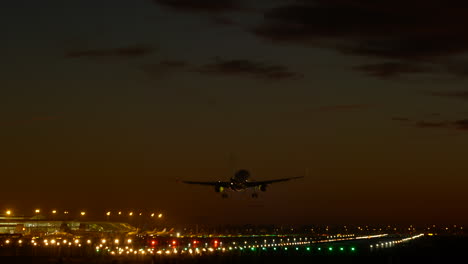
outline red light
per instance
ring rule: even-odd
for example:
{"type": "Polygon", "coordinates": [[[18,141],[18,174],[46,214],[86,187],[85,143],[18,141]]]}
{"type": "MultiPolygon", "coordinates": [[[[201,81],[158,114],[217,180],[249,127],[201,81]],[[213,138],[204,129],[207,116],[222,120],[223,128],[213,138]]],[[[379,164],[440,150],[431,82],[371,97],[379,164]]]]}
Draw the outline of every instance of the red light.
{"type": "Polygon", "coordinates": [[[218,240],[214,240],[214,247],[218,247],[219,241],[218,240]]]}
{"type": "Polygon", "coordinates": [[[155,239],[154,241],[153,239],[151,242],[151,246],[152,244],[154,246],[156,243],[155,239]]]}
{"type": "Polygon", "coordinates": [[[176,245],[177,241],[173,240],[172,243],[172,245],[176,245]]]}

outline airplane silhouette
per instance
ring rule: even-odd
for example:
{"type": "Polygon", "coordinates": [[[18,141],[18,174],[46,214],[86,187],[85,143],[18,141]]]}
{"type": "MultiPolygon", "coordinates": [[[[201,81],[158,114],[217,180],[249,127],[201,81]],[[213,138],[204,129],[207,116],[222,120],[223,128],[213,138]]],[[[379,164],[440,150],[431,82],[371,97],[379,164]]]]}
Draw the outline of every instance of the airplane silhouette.
{"type": "MultiPolygon", "coordinates": [[[[303,178],[303,176],[277,179],[262,181],[250,181],[250,174],[248,170],[242,169],[236,172],[232,178],[228,181],[216,181],[212,182],[198,181],[182,181],[183,183],[190,184],[210,186],[214,186],[215,192],[222,193],[222,198],[227,198],[227,194],[223,191],[228,190],[236,191],[236,192],[245,190],[249,188],[259,189],[263,192],[267,191],[267,186],[273,183],[282,182],[291,180],[296,179],[303,178]]],[[[258,195],[255,191],[252,195],[253,198],[257,198],[258,195]]]]}

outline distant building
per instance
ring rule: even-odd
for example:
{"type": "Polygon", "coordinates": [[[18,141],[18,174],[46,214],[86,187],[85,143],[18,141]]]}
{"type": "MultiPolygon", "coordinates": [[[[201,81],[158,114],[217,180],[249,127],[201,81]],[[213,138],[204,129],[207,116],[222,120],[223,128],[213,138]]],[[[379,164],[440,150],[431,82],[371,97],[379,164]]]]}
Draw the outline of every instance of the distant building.
{"type": "Polygon", "coordinates": [[[0,234],[51,234],[59,232],[74,233],[109,233],[122,234],[136,231],[136,228],[126,223],[116,222],[83,221],[73,220],[75,221],[68,221],[62,220],[52,221],[38,218],[24,217],[0,217],[0,234]]]}

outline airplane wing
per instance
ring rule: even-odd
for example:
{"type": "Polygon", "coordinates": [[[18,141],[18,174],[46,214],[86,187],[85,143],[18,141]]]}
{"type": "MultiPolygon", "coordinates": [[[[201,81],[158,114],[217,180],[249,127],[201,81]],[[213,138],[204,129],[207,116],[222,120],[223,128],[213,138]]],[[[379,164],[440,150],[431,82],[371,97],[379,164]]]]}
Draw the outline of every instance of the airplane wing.
{"type": "Polygon", "coordinates": [[[228,187],[230,184],[230,182],[224,182],[220,181],[212,182],[192,181],[181,181],[184,183],[189,184],[204,185],[211,186],[228,187]]]}
{"type": "Polygon", "coordinates": [[[261,181],[246,182],[246,186],[249,187],[254,187],[259,186],[266,185],[274,183],[287,181],[295,179],[303,178],[305,176],[301,176],[297,177],[294,177],[278,179],[273,180],[261,181]]]}

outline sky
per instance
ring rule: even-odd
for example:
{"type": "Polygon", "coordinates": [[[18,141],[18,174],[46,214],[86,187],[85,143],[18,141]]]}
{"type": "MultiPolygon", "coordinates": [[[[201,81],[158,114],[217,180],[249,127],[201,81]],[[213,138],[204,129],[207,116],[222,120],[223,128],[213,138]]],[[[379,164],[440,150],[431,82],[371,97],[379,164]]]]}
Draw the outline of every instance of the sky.
{"type": "Polygon", "coordinates": [[[94,212],[137,208],[164,212],[168,222],[179,223],[277,224],[368,223],[468,223],[467,169],[468,123],[468,39],[465,1],[419,0],[409,1],[291,0],[250,1],[234,0],[69,0],[4,0],[0,5],[1,58],[0,73],[0,172],[1,178],[0,207],[26,213],[36,208],[61,208],[94,212]],[[249,169],[254,181],[306,175],[304,179],[273,185],[253,201],[248,192],[231,194],[231,199],[223,199],[209,187],[183,185],[180,180],[227,180],[240,168],[249,169]]]}

